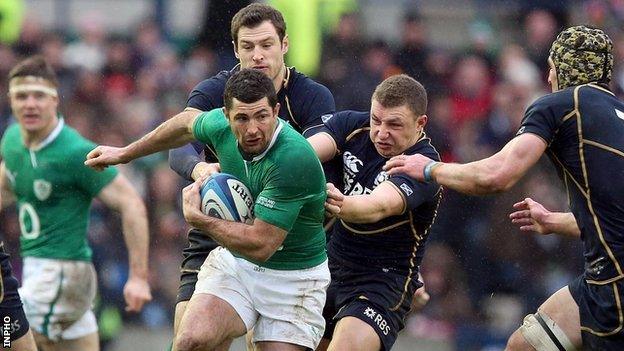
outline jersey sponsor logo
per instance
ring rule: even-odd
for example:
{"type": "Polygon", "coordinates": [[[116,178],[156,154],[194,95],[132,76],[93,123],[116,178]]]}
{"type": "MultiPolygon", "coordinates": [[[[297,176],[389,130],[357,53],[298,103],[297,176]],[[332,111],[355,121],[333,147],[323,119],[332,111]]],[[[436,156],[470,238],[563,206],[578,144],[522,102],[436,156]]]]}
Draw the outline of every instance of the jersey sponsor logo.
{"type": "Polygon", "coordinates": [[[268,208],[270,209],[274,208],[275,204],[275,201],[267,198],[263,196],[259,196],[257,200],[257,204],[268,208]]]}
{"type": "Polygon", "coordinates": [[[343,157],[345,168],[349,170],[354,173],[358,173],[359,171],[358,165],[363,167],[363,162],[350,152],[346,151],[343,156],[343,157]]]}
{"type": "Polygon", "coordinates": [[[51,183],[45,180],[41,179],[36,179],[33,184],[33,190],[36,197],[41,201],[45,201],[50,195],[52,190],[52,186],[51,183]]]}
{"type": "Polygon", "coordinates": [[[374,309],[370,307],[366,307],[364,311],[364,316],[370,318],[380,329],[383,334],[387,336],[390,331],[390,327],[387,322],[383,317],[381,314],[380,314],[374,309]]]}
{"type": "Polygon", "coordinates": [[[325,114],[320,117],[323,123],[325,123],[329,121],[333,116],[333,114],[325,114]]]}
{"type": "Polygon", "coordinates": [[[400,186],[401,189],[405,192],[408,197],[413,193],[413,191],[406,183],[402,183],[400,186]]]}
{"type": "Polygon", "coordinates": [[[345,188],[345,192],[349,192],[347,190],[352,188],[355,178],[360,169],[359,167],[363,166],[363,162],[350,152],[346,151],[343,155],[344,172],[343,173],[343,180],[345,188]]]}
{"type": "Polygon", "coordinates": [[[615,110],[617,117],[624,120],[624,112],[621,111],[617,109],[615,109],[615,110]]]}
{"type": "Polygon", "coordinates": [[[387,173],[388,172],[382,171],[376,177],[374,181],[374,186],[376,187],[383,182],[386,181],[389,177],[387,173]]]}

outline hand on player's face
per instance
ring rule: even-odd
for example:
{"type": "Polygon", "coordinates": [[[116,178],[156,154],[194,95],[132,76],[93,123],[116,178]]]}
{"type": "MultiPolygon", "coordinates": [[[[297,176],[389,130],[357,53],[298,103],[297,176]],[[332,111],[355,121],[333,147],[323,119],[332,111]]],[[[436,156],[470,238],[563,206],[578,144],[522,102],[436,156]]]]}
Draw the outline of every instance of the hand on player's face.
{"type": "Polygon", "coordinates": [[[200,192],[201,184],[200,180],[198,180],[189,185],[184,188],[182,192],[183,198],[183,214],[186,221],[191,225],[197,220],[199,214],[201,214],[201,203],[200,192]]]}
{"type": "Polygon", "coordinates": [[[131,277],[125,284],[123,294],[126,302],[126,306],[125,310],[128,312],[140,312],[144,304],[152,300],[152,297],[149,285],[145,279],[135,277],[131,277]]]}
{"type": "Polygon", "coordinates": [[[327,183],[327,198],[325,204],[325,208],[328,213],[332,216],[339,216],[343,205],[345,196],[331,183],[327,183]]]}
{"type": "Polygon", "coordinates": [[[100,171],[109,166],[123,163],[127,163],[123,156],[124,152],[124,148],[120,148],[107,146],[98,146],[87,154],[84,164],[96,170],[100,171]]]}
{"type": "Polygon", "coordinates": [[[400,155],[393,157],[387,161],[383,168],[390,175],[402,173],[406,174],[411,177],[420,181],[424,180],[423,172],[426,165],[432,161],[432,160],[427,157],[420,154],[416,154],[414,155],[400,155]]]}
{"type": "Polygon", "coordinates": [[[516,211],[510,214],[509,216],[513,224],[518,225],[521,231],[530,232],[536,232],[540,234],[548,234],[552,232],[547,226],[546,222],[546,218],[550,211],[546,209],[543,205],[530,198],[527,198],[513,205],[513,206],[516,211]]]}

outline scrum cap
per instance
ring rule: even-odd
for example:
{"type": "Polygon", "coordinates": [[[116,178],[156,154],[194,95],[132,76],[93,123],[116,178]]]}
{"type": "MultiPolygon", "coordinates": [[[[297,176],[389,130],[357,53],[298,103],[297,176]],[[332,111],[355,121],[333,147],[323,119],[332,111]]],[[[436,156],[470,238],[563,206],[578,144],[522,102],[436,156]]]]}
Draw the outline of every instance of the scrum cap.
{"type": "Polygon", "coordinates": [[[556,70],[559,89],[563,89],[572,86],[594,82],[608,84],[611,79],[613,63],[613,45],[611,40],[602,30],[583,26],[575,26],[564,30],[557,37],[553,43],[550,50],[550,57],[553,61],[556,70]]]}

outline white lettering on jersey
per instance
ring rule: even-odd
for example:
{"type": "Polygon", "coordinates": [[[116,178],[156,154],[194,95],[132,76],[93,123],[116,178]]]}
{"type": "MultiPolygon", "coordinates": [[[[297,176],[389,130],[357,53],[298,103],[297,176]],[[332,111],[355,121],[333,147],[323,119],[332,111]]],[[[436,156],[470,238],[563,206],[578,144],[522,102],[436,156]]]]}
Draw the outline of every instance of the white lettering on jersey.
{"type": "Polygon", "coordinates": [[[390,327],[387,322],[383,317],[383,316],[376,311],[372,308],[371,307],[367,307],[364,312],[364,316],[370,318],[381,330],[384,335],[388,335],[389,331],[390,331],[390,327]]]}
{"type": "Polygon", "coordinates": [[[619,116],[619,118],[624,120],[624,112],[621,111],[617,109],[615,109],[615,111],[618,118],[619,116]]]}

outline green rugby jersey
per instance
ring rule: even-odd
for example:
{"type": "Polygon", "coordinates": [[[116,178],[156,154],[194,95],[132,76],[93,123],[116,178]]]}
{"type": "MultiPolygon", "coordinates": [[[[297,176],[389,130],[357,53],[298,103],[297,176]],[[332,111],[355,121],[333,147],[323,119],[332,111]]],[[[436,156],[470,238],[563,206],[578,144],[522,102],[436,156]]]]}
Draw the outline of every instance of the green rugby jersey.
{"type": "Polygon", "coordinates": [[[236,139],[221,108],[200,114],[193,125],[194,136],[202,142],[214,145],[223,172],[236,176],[249,188],[255,201],[254,210],[255,217],[287,231],[287,235],[281,247],[265,262],[257,262],[238,255],[258,265],[271,269],[291,270],[313,267],[326,260],[325,237],[323,226],[326,185],[321,165],[314,151],[305,138],[283,121],[278,119],[279,123],[267,150],[250,161],[244,160],[238,148],[236,139]]]}
{"type": "Polygon", "coordinates": [[[59,119],[58,125],[46,139],[35,149],[26,149],[21,135],[19,125],[14,124],[7,129],[1,141],[0,153],[4,161],[10,186],[17,199],[18,217],[21,230],[21,256],[90,261],[92,253],[87,241],[87,230],[91,201],[117,174],[117,169],[110,167],[102,172],[98,172],[84,165],[86,155],[96,145],[84,138],[74,129],[65,125],[63,119],[59,119]]]}

